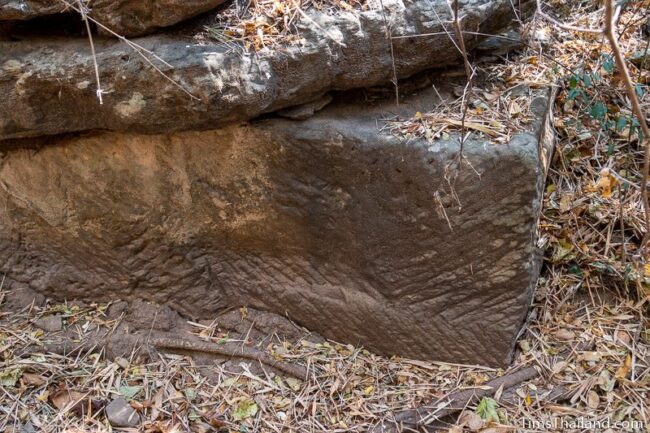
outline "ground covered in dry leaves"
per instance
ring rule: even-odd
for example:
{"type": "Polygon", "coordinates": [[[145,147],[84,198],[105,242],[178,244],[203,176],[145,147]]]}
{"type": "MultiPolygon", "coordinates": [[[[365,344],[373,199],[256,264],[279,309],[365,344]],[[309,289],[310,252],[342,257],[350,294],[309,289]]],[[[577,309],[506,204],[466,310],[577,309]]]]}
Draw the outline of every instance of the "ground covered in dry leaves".
{"type": "MultiPolygon", "coordinates": [[[[484,398],[471,400],[439,425],[434,414],[428,418],[443,431],[524,432],[650,431],[650,378],[648,361],[650,338],[646,313],[650,296],[650,268],[639,247],[645,231],[640,193],[642,153],[638,130],[603,36],[564,30],[540,17],[524,26],[525,49],[498,65],[480,67],[493,79],[471,90],[467,132],[494,136],[496,146],[519,121],[518,103],[501,97],[518,84],[535,88],[558,85],[554,124],[559,138],[549,175],[539,229],[546,260],[527,327],[519,341],[515,362],[508,371],[450,364],[379,357],[360,348],[334,343],[265,341],[263,349],[280,359],[309,368],[308,380],[254,372],[245,365],[236,373],[217,365],[212,368],[213,378],[209,381],[190,357],[161,354],[106,360],[101,351],[86,350],[67,357],[38,351],[28,357],[20,356],[24,347],[38,345],[59,327],[46,319],[56,315],[64,328],[75,330],[80,339],[98,326],[109,326],[105,306],[50,305],[0,317],[0,432],[57,432],[116,431],[106,418],[106,404],[120,395],[141,423],[123,430],[153,432],[212,431],[267,432],[366,431],[383,420],[389,424],[400,411],[422,405],[443,409],[446,396],[460,390],[482,390],[490,379],[533,366],[538,368],[540,375],[509,390],[497,389],[484,398]]],[[[647,113],[650,107],[647,84],[650,76],[642,54],[648,47],[648,2],[625,2],[618,24],[619,36],[647,113]]],[[[415,113],[413,119],[390,127],[405,133],[432,136],[459,131],[458,112],[415,113]]],[[[542,8],[572,26],[600,28],[603,11],[595,2],[557,1],[542,8]]]]}

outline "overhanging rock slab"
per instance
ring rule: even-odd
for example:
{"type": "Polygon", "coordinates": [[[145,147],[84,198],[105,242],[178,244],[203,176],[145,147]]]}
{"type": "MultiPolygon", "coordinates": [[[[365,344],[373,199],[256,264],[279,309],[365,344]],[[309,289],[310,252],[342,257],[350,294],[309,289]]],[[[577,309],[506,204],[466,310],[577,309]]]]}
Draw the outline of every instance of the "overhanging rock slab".
{"type": "MultiPolygon", "coordinates": [[[[529,305],[538,270],[535,231],[548,150],[543,144],[546,98],[537,99],[537,121],[529,132],[516,135],[508,144],[495,145],[475,138],[465,142],[465,154],[474,169],[462,168],[450,191],[449,164],[457,159],[458,141],[406,140],[380,132],[378,119],[394,106],[370,109],[367,103],[334,103],[305,122],[273,118],[216,130],[158,135],[103,133],[52,139],[45,146],[34,140],[4,145],[0,166],[0,272],[6,275],[5,288],[28,287],[51,297],[100,301],[141,298],[165,304],[192,318],[209,318],[227,308],[244,305],[285,315],[331,339],[361,344],[377,352],[418,358],[503,366],[509,362],[516,337],[529,305]]],[[[417,107],[406,104],[401,107],[413,113],[417,107]]]]}
{"type": "MultiPolygon", "coordinates": [[[[429,68],[441,68],[461,62],[461,57],[452,38],[446,35],[452,11],[447,0],[384,0],[382,9],[331,14],[309,10],[309,19],[296,20],[298,39],[293,44],[266,48],[254,53],[243,52],[223,43],[197,43],[190,34],[170,33],[132,40],[142,49],[111,38],[95,38],[96,57],[92,55],[87,38],[37,37],[33,35],[13,35],[3,41],[0,33],[0,133],[0,139],[30,137],[99,129],[134,132],[157,133],[212,129],[306,102],[332,90],[346,90],[388,83],[396,76],[402,79],[429,68]],[[103,93],[103,105],[97,103],[94,65],[96,60],[103,93]],[[388,28],[394,39],[388,37],[388,28]]],[[[484,37],[476,34],[494,34],[512,25],[517,15],[511,0],[468,0],[460,2],[464,27],[472,30],[464,38],[468,49],[475,47],[484,37]]],[[[533,1],[517,1],[517,7],[530,7],[533,1]]]]}
{"type": "MultiPolygon", "coordinates": [[[[151,0],[147,1],[137,0],[93,0],[82,2],[85,6],[84,12],[93,20],[108,28],[120,36],[133,36],[145,34],[177,23],[212,9],[225,1],[223,0],[151,0]]],[[[64,12],[79,11],[80,3],[76,0],[0,0],[0,21],[7,20],[27,20],[42,16],[50,15],[64,12]]]]}

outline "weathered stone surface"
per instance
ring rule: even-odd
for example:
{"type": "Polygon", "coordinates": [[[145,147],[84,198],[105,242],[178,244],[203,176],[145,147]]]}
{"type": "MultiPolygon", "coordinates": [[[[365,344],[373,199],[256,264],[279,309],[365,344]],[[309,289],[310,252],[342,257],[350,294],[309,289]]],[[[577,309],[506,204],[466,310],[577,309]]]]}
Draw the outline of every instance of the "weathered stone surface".
{"type": "MultiPolygon", "coordinates": [[[[137,0],[92,0],[88,15],[121,36],[136,36],[146,34],[158,29],[172,25],[212,9],[226,0],[151,0],[147,1],[137,0]]],[[[78,0],[0,0],[0,20],[28,20],[39,16],[48,15],[75,10],[78,6],[78,0]]]]}
{"type": "Polygon", "coordinates": [[[44,15],[48,15],[62,12],[66,9],[66,5],[62,2],[50,0],[0,0],[0,20],[22,20],[29,19],[44,15]]]}
{"type": "MultiPolygon", "coordinates": [[[[301,43],[279,49],[265,49],[258,53],[240,53],[222,45],[199,45],[186,40],[164,36],[137,39],[138,43],[160,56],[169,65],[153,60],[158,68],[196,97],[192,98],[150,66],[129,45],[111,40],[95,40],[102,87],[105,92],[103,105],[98,105],[92,58],[87,39],[30,39],[0,42],[0,139],[36,136],[94,129],[155,133],[210,129],[313,100],[330,90],[345,90],[390,82],[393,77],[393,61],[398,77],[406,77],[428,68],[446,66],[460,61],[458,50],[444,31],[441,21],[450,20],[450,10],[447,0],[417,0],[405,3],[399,0],[385,0],[383,4],[386,11],[372,10],[359,13],[343,12],[334,16],[313,11],[311,20],[302,20],[297,26],[303,39],[301,43]],[[386,31],[387,21],[394,36],[439,33],[435,36],[393,39],[394,58],[386,31]]],[[[514,15],[511,0],[467,0],[462,3],[463,26],[474,31],[493,33],[510,24],[514,15]]],[[[481,40],[477,35],[467,35],[466,45],[471,49],[481,40]]]]}
{"type": "Polygon", "coordinates": [[[57,314],[58,315],[50,315],[37,319],[34,323],[35,326],[45,331],[50,332],[57,332],[63,329],[63,321],[62,316],[57,314]]]}
{"type": "Polygon", "coordinates": [[[138,414],[129,404],[124,398],[118,397],[111,402],[105,409],[106,415],[112,427],[132,427],[137,426],[140,422],[140,417],[138,414]]]}
{"type": "MultiPolygon", "coordinates": [[[[373,109],[368,102],[351,103],[334,102],[304,122],[275,118],[216,130],[158,135],[104,133],[52,139],[45,146],[31,139],[6,145],[0,164],[0,269],[10,290],[28,287],[53,298],[104,300],[145,298],[169,306],[192,318],[210,318],[223,309],[244,305],[285,315],[329,338],[365,345],[374,351],[411,357],[503,366],[509,361],[515,338],[526,313],[537,274],[534,233],[544,175],[544,154],[538,139],[547,101],[542,98],[534,106],[539,120],[530,133],[517,134],[509,144],[494,145],[478,139],[465,142],[465,153],[473,168],[464,167],[452,187],[459,200],[452,199],[449,164],[457,159],[457,141],[405,140],[379,132],[378,118],[398,111],[393,104],[373,109]]],[[[410,114],[424,108],[414,102],[399,106],[410,114]]],[[[431,92],[422,94],[419,101],[435,102],[431,92]]]]}

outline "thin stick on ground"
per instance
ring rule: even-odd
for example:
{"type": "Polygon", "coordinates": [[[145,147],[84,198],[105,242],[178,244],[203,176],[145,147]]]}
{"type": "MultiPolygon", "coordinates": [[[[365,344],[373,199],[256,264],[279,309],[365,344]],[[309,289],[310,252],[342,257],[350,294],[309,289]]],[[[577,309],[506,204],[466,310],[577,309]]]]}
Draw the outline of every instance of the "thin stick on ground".
{"type": "Polygon", "coordinates": [[[615,60],[634,114],[637,118],[643,135],[642,145],[644,153],[644,159],[642,173],[642,183],[641,190],[645,219],[646,230],[641,245],[641,249],[644,248],[650,236],[650,205],[647,188],[650,171],[650,131],[646,119],[635,90],[626,62],[619,45],[614,30],[614,0],[607,0],[605,3],[605,23],[603,32],[609,43],[613,53],[615,60]]]}

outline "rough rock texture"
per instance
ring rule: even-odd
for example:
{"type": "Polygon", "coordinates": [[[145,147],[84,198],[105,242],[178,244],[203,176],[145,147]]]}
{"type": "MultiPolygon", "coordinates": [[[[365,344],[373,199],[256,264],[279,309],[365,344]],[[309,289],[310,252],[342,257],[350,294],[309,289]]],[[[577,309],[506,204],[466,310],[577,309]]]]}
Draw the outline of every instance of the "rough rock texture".
{"type": "Polygon", "coordinates": [[[52,0],[0,0],[0,20],[25,20],[34,18],[39,16],[59,13],[66,10],[66,6],[63,2],[52,0]]]}
{"type": "MultiPolygon", "coordinates": [[[[404,3],[400,0],[384,0],[385,13],[379,10],[331,15],[313,12],[310,20],[303,19],[297,26],[303,42],[278,49],[265,49],[255,54],[238,52],[222,45],[200,45],[176,36],[161,36],[138,39],[137,43],[154,52],[169,64],[152,59],[157,67],[195,97],[190,96],[145,62],[132,47],[114,40],[95,40],[104,104],[100,106],[97,101],[92,58],[87,39],[47,38],[41,39],[15,37],[0,44],[0,139],[36,136],[94,129],[155,133],[210,129],[316,99],[327,91],[352,89],[390,82],[393,77],[393,61],[398,77],[406,77],[428,68],[446,66],[458,62],[460,55],[440,23],[450,20],[450,10],[447,0],[420,0],[404,3]],[[393,39],[394,58],[386,30],[387,22],[394,36],[439,33],[433,36],[393,39]]],[[[512,0],[461,0],[464,27],[479,32],[494,33],[510,24],[514,16],[512,0]]],[[[466,35],[466,45],[471,48],[481,41],[478,36],[466,35]]],[[[532,3],[524,0],[518,6],[532,3]]]]}
{"type": "MultiPolygon", "coordinates": [[[[450,163],[457,159],[457,141],[405,140],[379,132],[377,119],[397,111],[393,104],[371,108],[361,97],[359,103],[334,102],[304,122],[273,118],[216,130],[158,135],[103,133],[51,139],[44,144],[35,139],[3,144],[0,163],[0,273],[6,274],[5,286],[13,290],[27,287],[55,298],[102,300],[145,298],[169,306],[192,318],[208,319],[224,309],[244,305],[285,315],[326,337],[363,345],[377,352],[420,358],[503,366],[509,361],[515,338],[526,314],[537,273],[534,233],[544,175],[545,148],[538,139],[544,130],[546,98],[535,98],[536,125],[504,145],[494,145],[478,139],[465,142],[465,154],[475,170],[464,167],[453,186],[458,202],[453,199],[448,181],[450,163]]],[[[399,107],[411,114],[436,99],[429,93],[399,107]]]]}
{"type": "MultiPolygon", "coordinates": [[[[226,0],[91,0],[90,7],[88,15],[121,36],[134,36],[146,34],[158,29],[172,25],[212,9],[226,0]]],[[[36,17],[75,10],[78,6],[78,0],[0,0],[0,20],[28,20],[36,17]]]]}
{"type": "Polygon", "coordinates": [[[63,327],[63,321],[62,316],[57,314],[58,315],[54,315],[46,316],[35,321],[34,325],[44,331],[51,332],[55,332],[60,331],[63,327]]]}
{"type": "Polygon", "coordinates": [[[118,397],[105,407],[105,413],[112,427],[134,427],[140,423],[140,417],[138,414],[123,397],[118,397]]]}

